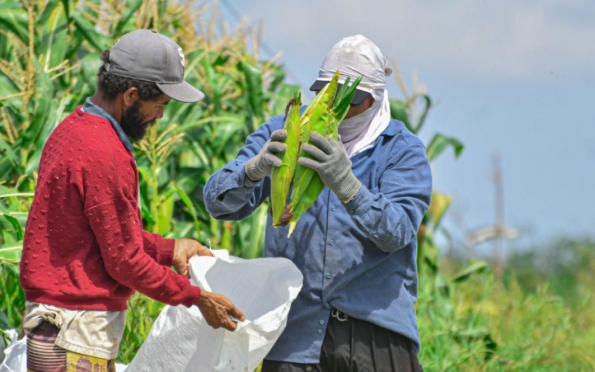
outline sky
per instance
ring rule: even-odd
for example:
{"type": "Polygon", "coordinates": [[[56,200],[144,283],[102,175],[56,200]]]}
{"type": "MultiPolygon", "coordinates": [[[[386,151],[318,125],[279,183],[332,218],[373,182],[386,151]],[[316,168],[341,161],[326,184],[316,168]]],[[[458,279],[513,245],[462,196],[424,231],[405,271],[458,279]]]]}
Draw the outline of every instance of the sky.
{"type": "MultiPolygon", "coordinates": [[[[470,231],[495,223],[494,155],[499,154],[503,172],[505,224],[520,230],[520,238],[506,243],[508,249],[545,244],[561,236],[595,236],[595,0],[510,0],[488,1],[458,0],[445,1],[435,0],[416,1],[392,0],[304,0],[296,2],[274,0],[220,0],[219,11],[230,27],[243,20],[254,26],[261,24],[265,58],[279,51],[284,51],[280,61],[290,74],[288,82],[302,85],[304,93],[315,79],[322,60],[330,48],[343,37],[362,34],[375,42],[387,57],[396,58],[406,83],[410,88],[414,69],[419,80],[427,85],[427,92],[438,104],[430,113],[420,136],[427,143],[433,134],[438,132],[458,138],[466,146],[459,160],[450,151],[433,163],[434,188],[455,198],[444,223],[455,243],[460,245],[470,231]]],[[[403,98],[393,76],[387,82],[390,98],[403,98]]]]}

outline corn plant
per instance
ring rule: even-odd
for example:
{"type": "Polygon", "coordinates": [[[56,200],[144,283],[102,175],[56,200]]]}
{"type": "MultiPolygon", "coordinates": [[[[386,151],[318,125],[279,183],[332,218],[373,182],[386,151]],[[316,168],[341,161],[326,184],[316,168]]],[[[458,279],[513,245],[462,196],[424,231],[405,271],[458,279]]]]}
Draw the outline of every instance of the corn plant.
{"type": "MultiPolygon", "coordinates": [[[[246,221],[229,223],[211,219],[202,202],[202,187],[210,175],[234,157],[239,142],[269,116],[280,112],[294,88],[283,83],[284,72],[274,60],[262,61],[257,58],[258,42],[251,30],[243,25],[233,31],[219,31],[215,7],[206,2],[198,5],[191,1],[92,0],[64,1],[5,0],[0,5],[0,181],[12,196],[0,197],[2,212],[0,216],[0,272],[2,279],[0,310],[6,313],[11,328],[18,328],[24,306],[23,292],[18,285],[18,262],[20,258],[22,235],[30,198],[35,189],[40,154],[46,139],[59,122],[94,92],[100,53],[111,46],[121,35],[138,28],[152,28],[170,36],[182,47],[186,56],[186,80],[206,93],[208,97],[200,104],[190,105],[173,102],[167,107],[164,117],[134,149],[139,166],[143,223],[147,229],[171,237],[195,237],[204,243],[210,239],[214,248],[226,248],[236,255],[249,258],[262,255],[266,205],[246,221]]],[[[159,305],[137,294],[131,301],[130,324],[148,324],[158,315],[159,305]]],[[[149,328],[144,326],[137,332],[128,326],[120,358],[125,362],[133,355],[149,328]]]]}

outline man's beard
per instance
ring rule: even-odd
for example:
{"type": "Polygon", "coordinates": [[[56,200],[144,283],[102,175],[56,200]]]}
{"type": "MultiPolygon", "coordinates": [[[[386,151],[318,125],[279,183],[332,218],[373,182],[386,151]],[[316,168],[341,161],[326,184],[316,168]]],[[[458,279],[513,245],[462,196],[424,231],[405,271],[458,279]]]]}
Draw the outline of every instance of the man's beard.
{"type": "Polygon", "coordinates": [[[155,123],[156,119],[145,122],[140,114],[140,101],[137,101],[125,111],[121,120],[120,125],[124,132],[131,140],[136,141],[140,141],[144,137],[149,126],[155,123]]]}

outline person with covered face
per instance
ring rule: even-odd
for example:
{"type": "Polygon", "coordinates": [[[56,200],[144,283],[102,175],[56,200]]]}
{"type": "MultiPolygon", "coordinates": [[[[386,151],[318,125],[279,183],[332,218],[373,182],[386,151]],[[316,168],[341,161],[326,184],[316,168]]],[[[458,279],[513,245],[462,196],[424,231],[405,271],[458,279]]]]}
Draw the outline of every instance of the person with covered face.
{"type": "MultiPolygon", "coordinates": [[[[420,344],[414,306],[417,296],[417,231],[430,202],[432,187],[431,171],[423,143],[399,121],[391,119],[386,80],[391,71],[387,65],[387,59],[373,42],[360,34],[342,39],[332,47],[322,63],[318,77],[310,89],[317,93],[329,82],[336,71],[340,71],[340,83],[362,77],[348,114],[338,128],[340,140],[335,140],[313,133],[303,148],[312,158],[299,158],[299,163],[318,172],[326,187],[309,210],[301,218],[289,239],[287,227],[273,228],[270,215],[266,229],[264,253],[268,257],[285,257],[294,262],[304,275],[303,288],[290,309],[286,328],[263,362],[262,371],[421,371],[417,356],[420,344]]],[[[284,120],[283,115],[274,117],[251,134],[237,156],[209,178],[204,190],[206,207],[214,217],[223,220],[239,220],[251,215],[271,194],[271,168],[281,164],[278,155],[286,150],[284,120]]]]}
{"type": "Polygon", "coordinates": [[[115,371],[115,360],[125,328],[127,301],[135,291],[169,305],[198,306],[208,324],[215,328],[236,329],[238,323],[230,317],[244,321],[244,314],[225,296],[203,290],[191,284],[188,278],[188,259],[195,255],[212,256],[211,251],[193,239],[167,239],[142,229],[138,173],[130,140],[142,140],[148,126],[163,116],[163,110],[171,99],[183,102],[198,102],[205,95],[184,81],[184,56],[182,50],[173,40],[151,30],[137,30],[123,36],[113,47],[102,53],[96,92],[61,122],[49,137],[42,150],[37,187],[26,225],[19,281],[25,290],[27,314],[22,323],[27,335],[27,370],[35,372],[85,371],[115,371]]]}

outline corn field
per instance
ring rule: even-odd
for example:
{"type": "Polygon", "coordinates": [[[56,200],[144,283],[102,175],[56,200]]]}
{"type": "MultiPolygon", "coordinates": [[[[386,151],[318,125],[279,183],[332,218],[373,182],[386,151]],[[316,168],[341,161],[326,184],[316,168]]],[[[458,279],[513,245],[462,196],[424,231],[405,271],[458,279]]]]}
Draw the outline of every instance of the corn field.
{"type": "MultiPolygon", "coordinates": [[[[2,0],[0,7],[0,330],[19,329],[25,305],[24,294],[18,283],[18,270],[26,217],[35,189],[39,159],[45,140],[60,121],[94,92],[100,53],[111,46],[121,35],[139,28],[152,28],[173,38],[184,51],[186,59],[186,80],[206,93],[206,99],[195,106],[172,101],[166,108],[164,116],[134,148],[141,181],[141,211],[145,229],[169,237],[198,239],[204,244],[209,240],[214,248],[226,248],[234,255],[246,258],[261,257],[268,206],[264,205],[248,219],[238,222],[220,222],[210,217],[202,201],[202,189],[209,176],[234,157],[247,135],[271,116],[283,113],[288,102],[301,87],[285,83],[285,72],[279,62],[281,53],[267,60],[260,59],[258,31],[246,24],[230,29],[218,18],[216,2],[177,0],[2,0]]],[[[594,302],[589,298],[572,307],[545,286],[534,292],[526,292],[512,275],[505,281],[496,280],[486,262],[476,261],[441,266],[435,239],[452,198],[436,191],[418,234],[418,264],[420,275],[420,290],[417,308],[422,344],[420,359],[425,371],[595,371],[594,302]]],[[[134,357],[163,305],[138,294],[130,298],[127,324],[118,362],[127,363],[134,357]]],[[[415,133],[420,132],[432,107],[432,98],[417,83],[409,91],[397,70],[397,82],[401,89],[402,99],[391,99],[391,114],[415,133]]],[[[428,158],[432,161],[450,149],[459,157],[464,147],[456,138],[437,133],[427,145],[428,158]]]]}

